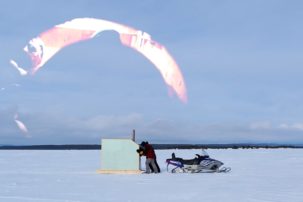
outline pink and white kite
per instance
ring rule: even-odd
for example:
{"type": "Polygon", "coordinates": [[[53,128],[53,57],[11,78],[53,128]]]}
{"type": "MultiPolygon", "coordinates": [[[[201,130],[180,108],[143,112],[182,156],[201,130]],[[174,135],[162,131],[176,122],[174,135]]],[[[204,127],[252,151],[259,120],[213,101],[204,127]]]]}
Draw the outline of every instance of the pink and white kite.
{"type": "MultiPolygon", "coordinates": [[[[29,73],[33,74],[39,70],[47,61],[63,48],[67,46],[80,41],[92,39],[98,34],[103,31],[109,30],[113,30],[119,33],[121,43],[126,46],[134,49],[150,60],[160,72],[165,82],[177,95],[181,101],[186,102],[187,98],[186,88],[183,76],[176,62],[168,52],[165,47],[157,42],[152,40],[150,35],[144,32],[113,22],[100,19],[88,18],[77,18],[58,25],[42,33],[37,37],[30,40],[28,44],[24,47],[24,51],[30,56],[33,66],[29,73]]],[[[11,64],[19,71],[21,75],[25,75],[28,73],[13,60],[11,60],[11,64]]]]}

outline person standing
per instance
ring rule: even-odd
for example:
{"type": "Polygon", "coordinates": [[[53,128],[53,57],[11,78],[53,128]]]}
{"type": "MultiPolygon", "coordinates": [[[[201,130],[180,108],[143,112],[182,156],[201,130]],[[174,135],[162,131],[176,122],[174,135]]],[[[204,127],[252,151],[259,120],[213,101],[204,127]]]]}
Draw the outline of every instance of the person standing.
{"type": "Polygon", "coordinates": [[[159,166],[157,166],[156,159],[156,155],[153,147],[147,142],[142,142],[140,145],[144,152],[143,152],[146,157],[145,165],[146,167],[146,173],[150,173],[154,172],[155,173],[159,173],[160,171],[159,166]]]}

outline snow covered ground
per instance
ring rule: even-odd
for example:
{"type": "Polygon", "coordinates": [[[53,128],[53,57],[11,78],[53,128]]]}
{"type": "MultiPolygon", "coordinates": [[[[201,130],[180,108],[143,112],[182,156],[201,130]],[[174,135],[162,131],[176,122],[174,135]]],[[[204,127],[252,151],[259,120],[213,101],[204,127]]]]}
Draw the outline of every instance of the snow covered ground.
{"type": "Polygon", "coordinates": [[[165,159],[170,157],[172,152],[183,158],[191,158],[197,153],[201,153],[201,150],[157,150],[158,162],[162,170],[162,174],[138,175],[113,175],[97,174],[96,170],[100,168],[100,151],[94,150],[84,151],[78,150],[46,151],[14,150],[0,150],[0,202],[24,202],[28,201],[55,202],[103,202],[107,201],[124,202],[166,202],[187,201],[230,202],[242,201],[249,202],[303,202],[303,149],[241,149],[235,150],[231,149],[221,150],[207,150],[208,154],[213,158],[220,160],[233,169],[230,173],[177,174],[166,173],[165,159]]]}

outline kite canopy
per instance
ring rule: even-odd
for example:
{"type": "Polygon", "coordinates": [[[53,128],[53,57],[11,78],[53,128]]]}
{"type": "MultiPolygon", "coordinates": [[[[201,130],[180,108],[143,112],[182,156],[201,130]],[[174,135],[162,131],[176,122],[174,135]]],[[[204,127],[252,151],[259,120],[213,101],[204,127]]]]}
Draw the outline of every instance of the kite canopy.
{"type": "MultiPolygon", "coordinates": [[[[78,18],[55,26],[52,28],[42,33],[37,37],[30,40],[24,48],[24,50],[30,57],[32,61],[32,68],[30,72],[34,74],[50,59],[59,51],[63,48],[67,46],[80,41],[92,39],[93,38],[102,31],[111,30],[118,32],[120,36],[121,43],[126,46],[134,49],[146,57],[160,72],[165,82],[177,95],[182,102],[187,102],[186,86],[181,72],[175,61],[165,48],[165,47],[157,42],[152,40],[150,35],[144,32],[113,22],[100,19],[88,18],[78,18]]],[[[27,75],[27,71],[20,67],[14,60],[10,60],[11,64],[19,71],[21,75],[27,75]]]]}

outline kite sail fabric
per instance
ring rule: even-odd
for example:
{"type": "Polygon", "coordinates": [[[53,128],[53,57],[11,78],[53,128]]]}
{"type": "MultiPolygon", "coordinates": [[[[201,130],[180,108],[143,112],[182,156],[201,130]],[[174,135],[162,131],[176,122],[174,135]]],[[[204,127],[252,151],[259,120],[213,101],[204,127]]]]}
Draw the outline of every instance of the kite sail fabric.
{"type": "Polygon", "coordinates": [[[28,130],[24,123],[22,121],[18,120],[18,114],[15,114],[14,118],[15,122],[20,130],[24,133],[28,133],[28,130]]]}
{"type": "MultiPolygon", "coordinates": [[[[30,57],[33,65],[30,73],[34,74],[36,72],[50,59],[59,51],[63,48],[74,43],[81,41],[92,39],[98,34],[103,31],[112,30],[119,33],[121,43],[126,46],[134,49],[146,57],[160,72],[165,82],[177,95],[182,102],[187,102],[186,86],[181,71],[173,58],[168,52],[165,47],[157,42],[152,40],[150,35],[144,32],[113,22],[100,19],[88,18],[77,18],[58,25],[42,33],[37,37],[30,40],[27,46],[25,46],[24,50],[30,57]]],[[[11,64],[19,71],[21,75],[26,75],[27,71],[20,67],[15,61],[11,60],[11,64]]]]}

